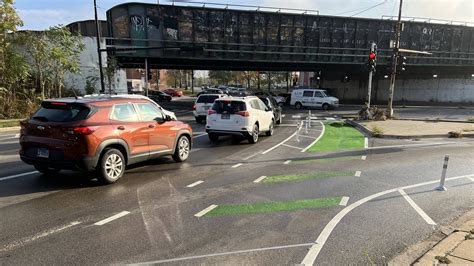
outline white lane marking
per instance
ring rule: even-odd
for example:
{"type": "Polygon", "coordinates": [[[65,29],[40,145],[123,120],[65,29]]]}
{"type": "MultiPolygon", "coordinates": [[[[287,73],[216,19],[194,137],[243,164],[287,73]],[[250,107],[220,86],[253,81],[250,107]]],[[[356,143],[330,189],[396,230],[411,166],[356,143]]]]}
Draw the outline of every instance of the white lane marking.
{"type": "Polygon", "coordinates": [[[367,156],[363,155],[365,156],[361,156],[361,160],[366,160],[367,158],[367,156]]]}
{"type": "Polygon", "coordinates": [[[194,135],[200,134],[198,135],[203,134],[207,134],[207,132],[201,132],[195,131],[197,132],[193,132],[193,136],[194,135]]]}
{"type": "Polygon", "coordinates": [[[203,136],[207,136],[208,135],[206,132],[205,134],[194,136],[192,137],[194,138],[198,138],[203,136]]]}
{"type": "Polygon", "coordinates": [[[254,252],[267,251],[272,250],[292,248],[302,247],[309,246],[313,245],[315,243],[303,243],[301,244],[296,244],[280,246],[277,246],[261,248],[234,251],[218,253],[208,254],[204,255],[200,255],[185,257],[169,259],[154,261],[139,263],[135,263],[135,265],[149,265],[167,263],[188,260],[199,259],[220,256],[224,256],[238,254],[254,252]]]}
{"type": "Polygon", "coordinates": [[[359,177],[361,176],[361,171],[356,171],[354,175],[354,176],[359,177]]]}
{"type": "MultiPolygon", "coordinates": [[[[386,190],[366,197],[358,201],[353,203],[346,207],[342,210],[327,224],[314,243],[314,244],[309,250],[301,264],[308,265],[313,265],[317,257],[331,233],[337,225],[342,219],[342,218],[354,209],[367,202],[371,200],[387,194],[395,192],[399,189],[406,189],[428,185],[435,184],[439,182],[439,179],[407,186],[386,190]]],[[[474,177],[474,174],[467,175],[448,178],[445,179],[448,181],[464,178],[474,177]]]]}
{"type": "Polygon", "coordinates": [[[366,136],[364,139],[364,148],[368,148],[368,139],[366,136]]]}
{"type": "Polygon", "coordinates": [[[96,225],[100,226],[108,223],[112,221],[120,218],[129,214],[131,213],[127,211],[123,211],[121,212],[116,214],[108,218],[107,218],[95,223],[94,225],[96,225]]]}
{"type": "Polygon", "coordinates": [[[296,132],[294,132],[294,133],[284,140],[278,144],[268,149],[261,153],[263,155],[275,149],[283,144],[292,138],[298,133],[296,132]]]}
{"type": "Polygon", "coordinates": [[[252,154],[242,160],[247,160],[252,158],[260,154],[262,151],[261,150],[257,152],[253,154],[252,154]]]}
{"type": "Polygon", "coordinates": [[[194,215],[196,217],[201,217],[205,215],[205,214],[218,207],[218,205],[213,205],[215,204],[211,205],[203,210],[199,212],[194,215]]]}
{"type": "Polygon", "coordinates": [[[331,117],[327,117],[324,119],[331,121],[337,120],[335,118],[331,117]]]}
{"type": "Polygon", "coordinates": [[[345,196],[343,197],[342,197],[340,202],[339,205],[342,206],[346,206],[350,198],[345,196]]]}
{"type": "Polygon", "coordinates": [[[298,147],[286,144],[282,144],[282,146],[283,146],[296,149],[300,150],[304,149],[299,147],[298,147]]]}
{"type": "Polygon", "coordinates": [[[302,117],[299,115],[292,115],[292,118],[299,119],[302,117]]]}
{"type": "Polygon", "coordinates": [[[308,138],[313,139],[314,141],[315,138],[311,136],[303,135],[299,135],[299,137],[308,138]]]}
{"type": "Polygon", "coordinates": [[[291,163],[291,160],[287,160],[282,164],[289,165],[287,164],[291,163]]]}
{"type": "Polygon", "coordinates": [[[242,166],[240,165],[244,165],[241,163],[239,163],[234,165],[230,168],[236,168],[242,166]]]}
{"type": "Polygon", "coordinates": [[[456,142],[440,142],[438,143],[432,143],[414,144],[409,144],[395,145],[385,146],[369,147],[366,149],[373,150],[388,148],[405,148],[412,147],[427,146],[425,147],[433,146],[444,145],[453,144],[456,142]]]}
{"type": "Polygon", "coordinates": [[[468,177],[468,179],[472,181],[473,182],[474,182],[474,178],[472,177],[468,177]]]}
{"type": "Polygon", "coordinates": [[[18,138],[20,137],[20,133],[18,133],[13,137],[18,138]]]}
{"type": "Polygon", "coordinates": [[[40,172],[37,171],[30,171],[32,172],[28,172],[14,175],[5,177],[0,177],[0,181],[2,181],[16,178],[28,175],[36,174],[40,172]]]}
{"type": "Polygon", "coordinates": [[[193,183],[186,186],[187,188],[191,188],[203,183],[205,182],[201,180],[200,180],[198,181],[197,181],[193,183]]]}
{"type": "Polygon", "coordinates": [[[300,152],[305,152],[312,146],[318,142],[322,137],[324,135],[325,129],[324,123],[320,122],[321,126],[322,126],[322,130],[319,136],[309,145],[300,152]]]}
{"type": "Polygon", "coordinates": [[[265,179],[267,176],[260,176],[260,177],[256,179],[252,182],[257,183],[258,183],[265,179]]]}
{"type": "Polygon", "coordinates": [[[407,195],[403,189],[398,189],[398,191],[413,208],[428,224],[432,225],[436,225],[436,224],[421,208],[407,195]]]}
{"type": "Polygon", "coordinates": [[[286,115],[284,114],[282,114],[281,117],[285,118],[286,115]]]}
{"type": "Polygon", "coordinates": [[[0,253],[3,252],[25,245],[34,241],[48,236],[65,230],[74,226],[75,226],[82,223],[78,221],[75,221],[68,224],[50,229],[32,236],[17,240],[4,246],[0,249],[0,253]]]}
{"type": "Polygon", "coordinates": [[[193,152],[196,152],[202,149],[200,148],[195,148],[197,149],[193,149],[192,148],[191,153],[193,152]]]}
{"type": "Polygon", "coordinates": [[[281,124],[277,125],[277,127],[296,127],[299,125],[297,124],[281,124]]]}

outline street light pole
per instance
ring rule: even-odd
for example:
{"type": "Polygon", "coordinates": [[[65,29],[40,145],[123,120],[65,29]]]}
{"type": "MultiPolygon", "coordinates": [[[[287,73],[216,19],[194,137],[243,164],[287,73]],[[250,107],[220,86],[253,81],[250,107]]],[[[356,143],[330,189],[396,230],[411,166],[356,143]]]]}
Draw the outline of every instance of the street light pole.
{"type": "Polygon", "coordinates": [[[99,70],[100,77],[101,91],[99,92],[104,93],[105,91],[104,76],[103,72],[102,63],[101,51],[100,40],[99,21],[98,20],[97,9],[96,0],[94,0],[94,8],[95,20],[96,32],[97,50],[98,54],[99,70]]]}
{"type": "Polygon", "coordinates": [[[403,0],[400,0],[398,19],[396,26],[395,42],[394,47],[393,54],[392,67],[392,71],[390,81],[389,93],[388,102],[388,109],[387,107],[388,115],[389,117],[393,117],[393,102],[394,92],[396,73],[396,68],[397,68],[400,44],[401,26],[401,20],[402,6],[403,0]]]}

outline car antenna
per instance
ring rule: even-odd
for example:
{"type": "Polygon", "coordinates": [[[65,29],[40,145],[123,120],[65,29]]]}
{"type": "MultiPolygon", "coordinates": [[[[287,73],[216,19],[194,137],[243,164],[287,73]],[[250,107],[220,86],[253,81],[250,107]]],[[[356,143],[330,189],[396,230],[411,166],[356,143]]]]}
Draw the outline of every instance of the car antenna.
{"type": "Polygon", "coordinates": [[[76,99],[77,101],[78,97],[74,89],[75,88],[71,88],[72,92],[73,91],[75,99],[76,99]]]}

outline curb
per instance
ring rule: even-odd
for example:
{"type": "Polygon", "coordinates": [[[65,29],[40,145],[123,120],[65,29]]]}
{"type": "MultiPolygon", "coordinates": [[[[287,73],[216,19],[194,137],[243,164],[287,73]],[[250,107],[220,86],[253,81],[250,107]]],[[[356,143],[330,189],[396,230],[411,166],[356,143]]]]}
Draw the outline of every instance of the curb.
{"type": "MultiPolygon", "coordinates": [[[[410,135],[406,136],[394,135],[389,135],[384,134],[378,138],[395,139],[406,139],[427,138],[449,138],[449,134],[440,134],[418,135],[410,135]]],[[[374,137],[372,132],[370,129],[363,125],[353,120],[346,120],[347,123],[355,127],[360,130],[363,134],[367,136],[374,137]]],[[[467,134],[463,134],[461,138],[467,137],[470,138],[474,138],[474,133],[469,133],[467,134]]],[[[412,121],[427,121],[425,120],[409,120],[412,121]]],[[[463,122],[466,123],[472,123],[470,122],[463,122]]]]}
{"type": "Polygon", "coordinates": [[[15,131],[17,131],[21,129],[21,127],[19,126],[15,126],[13,127],[6,127],[0,128],[0,132],[15,131]]]}
{"type": "Polygon", "coordinates": [[[413,118],[415,119],[407,118],[397,118],[392,120],[412,121],[429,122],[446,122],[457,123],[461,123],[474,124],[474,122],[462,120],[458,120],[440,119],[419,119],[413,118]]]}

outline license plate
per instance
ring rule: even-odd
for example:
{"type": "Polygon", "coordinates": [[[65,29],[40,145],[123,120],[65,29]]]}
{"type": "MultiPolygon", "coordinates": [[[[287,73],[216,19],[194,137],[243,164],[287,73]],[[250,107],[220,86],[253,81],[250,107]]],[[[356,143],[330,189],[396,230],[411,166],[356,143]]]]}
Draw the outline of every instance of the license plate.
{"type": "Polygon", "coordinates": [[[42,158],[49,158],[49,150],[45,148],[38,148],[37,151],[37,157],[42,158]]]}
{"type": "Polygon", "coordinates": [[[221,117],[223,119],[230,119],[230,114],[222,114],[221,117]]]}

